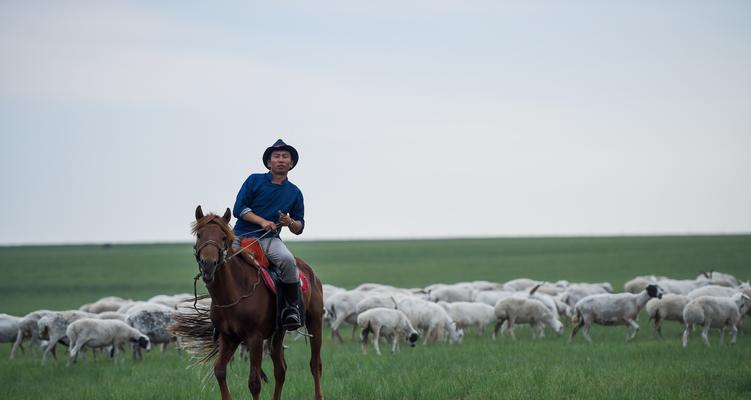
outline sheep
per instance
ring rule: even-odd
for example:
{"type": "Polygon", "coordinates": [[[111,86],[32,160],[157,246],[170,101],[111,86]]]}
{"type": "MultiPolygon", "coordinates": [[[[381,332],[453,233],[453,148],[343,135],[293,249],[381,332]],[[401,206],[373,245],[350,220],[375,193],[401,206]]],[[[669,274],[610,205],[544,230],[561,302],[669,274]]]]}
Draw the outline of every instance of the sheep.
{"type": "Polygon", "coordinates": [[[407,341],[412,348],[420,337],[405,314],[398,310],[383,308],[374,308],[361,313],[357,318],[357,324],[361,330],[361,347],[363,354],[367,354],[367,340],[370,332],[374,333],[372,342],[377,354],[381,355],[379,344],[380,335],[392,335],[392,353],[398,352],[399,348],[399,342],[402,337],[407,341]]]}
{"type": "Polygon", "coordinates": [[[740,283],[736,277],[732,275],[711,270],[701,274],[697,276],[696,280],[703,281],[705,280],[710,282],[713,286],[714,285],[729,287],[738,287],[740,283]]]}
{"type": "Polygon", "coordinates": [[[507,291],[503,290],[491,290],[489,291],[484,291],[478,292],[473,299],[475,302],[487,304],[491,306],[495,306],[495,305],[500,299],[508,297],[514,294],[514,292],[507,291]]]}
{"type": "Polygon", "coordinates": [[[425,300],[412,297],[401,297],[397,299],[397,309],[403,312],[408,318],[414,327],[422,331],[423,341],[423,345],[445,339],[452,343],[461,343],[465,334],[462,329],[457,328],[456,324],[450,317],[444,308],[435,303],[425,300]]]}
{"type": "Polygon", "coordinates": [[[148,337],[136,329],[119,320],[104,320],[93,318],[83,318],[71,323],[66,330],[66,334],[70,341],[69,362],[76,362],[78,354],[84,347],[88,347],[96,349],[111,346],[111,351],[110,356],[113,358],[119,347],[129,341],[137,344],[148,351],[150,350],[150,342],[148,337]]]}
{"type": "Polygon", "coordinates": [[[355,312],[359,314],[369,309],[380,307],[386,308],[397,309],[397,302],[394,296],[386,294],[387,295],[378,295],[367,297],[360,301],[356,305],[355,312]]]}
{"type": "Polygon", "coordinates": [[[710,284],[710,282],[705,280],[704,281],[698,280],[691,280],[683,279],[685,280],[668,279],[664,279],[658,280],[657,284],[667,293],[680,294],[686,295],[693,290],[703,286],[706,286],[710,284]]]}
{"type": "Polygon", "coordinates": [[[709,285],[703,287],[692,290],[687,296],[691,299],[697,298],[701,296],[727,297],[731,297],[737,293],[741,292],[751,297],[751,288],[744,288],[738,289],[727,287],[715,285],[709,285]]]}
{"type": "Polygon", "coordinates": [[[46,364],[50,352],[56,360],[55,348],[58,343],[68,345],[68,339],[66,335],[66,330],[69,324],[74,321],[83,318],[96,318],[96,314],[75,310],[65,311],[48,314],[39,319],[37,324],[40,338],[48,341],[42,357],[42,364],[46,364]]]}
{"type": "Polygon", "coordinates": [[[39,345],[41,342],[39,335],[38,323],[39,319],[46,315],[53,313],[53,311],[45,310],[38,310],[28,314],[22,318],[18,325],[18,332],[10,354],[10,359],[15,358],[16,351],[20,348],[23,350],[22,343],[27,340],[31,340],[33,348],[39,345]]]}
{"type": "Polygon", "coordinates": [[[503,285],[503,290],[515,292],[520,291],[526,290],[532,288],[540,282],[531,279],[525,278],[517,278],[519,279],[514,279],[507,282],[503,285]]]}
{"type": "Polygon", "coordinates": [[[683,316],[685,327],[683,334],[682,342],[683,348],[687,347],[689,333],[692,329],[694,325],[702,325],[704,328],[702,332],[702,337],[705,344],[709,347],[708,332],[713,327],[721,329],[720,344],[722,344],[724,337],[725,328],[729,327],[732,335],[731,344],[735,343],[738,329],[737,328],[742,315],[745,311],[751,298],[743,293],[736,293],[730,298],[724,297],[702,296],[694,299],[689,302],[684,309],[683,316]]]}
{"type": "Polygon", "coordinates": [[[17,337],[19,328],[19,324],[23,318],[7,314],[0,314],[0,343],[7,343],[14,342],[17,337]]]}
{"type": "Polygon", "coordinates": [[[599,285],[589,285],[573,284],[566,288],[566,290],[557,297],[571,308],[573,308],[578,301],[588,296],[598,294],[608,294],[607,288],[599,285]]]}
{"type": "Polygon", "coordinates": [[[82,311],[92,313],[99,313],[107,311],[116,311],[123,305],[133,301],[131,300],[127,300],[120,297],[114,296],[109,296],[100,299],[93,303],[84,305],[79,308],[79,311],[82,311]]]}
{"type": "Polygon", "coordinates": [[[442,302],[437,303],[445,309],[449,316],[455,323],[457,328],[464,329],[473,326],[477,326],[479,334],[482,337],[486,326],[496,320],[494,307],[483,303],[463,302],[456,302],[452,303],[442,302]]]}
{"type": "Polygon", "coordinates": [[[584,326],[583,334],[588,343],[592,342],[589,333],[592,323],[606,325],[625,324],[632,329],[631,335],[627,331],[626,340],[628,341],[634,338],[640,327],[636,322],[639,313],[649,299],[654,297],[662,298],[663,290],[655,284],[650,284],[639,294],[626,293],[608,294],[600,294],[588,296],[578,301],[574,307],[574,315],[572,319],[573,327],[569,341],[571,342],[580,328],[584,326]]]}
{"type": "Polygon", "coordinates": [[[340,342],[344,342],[339,332],[339,328],[343,322],[353,325],[352,335],[353,339],[356,327],[356,305],[368,295],[368,291],[353,290],[335,294],[324,302],[324,306],[330,322],[331,328],[331,333],[332,343],[336,337],[340,342]]]}
{"type": "Polygon", "coordinates": [[[147,300],[148,303],[156,303],[164,305],[174,310],[178,304],[184,301],[190,300],[194,298],[194,295],[186,293],[180,293],[182,294],[166,295],[158,295],[154,296],[147,300]]]}
{"type": "Polygon", "coordinates": [[[509,323],[506,329],[514,340],[515,339],[514,328],[516,323],[530,324],[533,329],[533,339],[536,332],[539,337],[543,336],[544,325],[548,325],[558,336],[563,332],[563,324],[559,321],[556,313],[550,310],[547,306],[537,299],[519,296],[511,296],[498,301],[494,308],[494,313],[497,320],[492,337],[494,341],[499,330],[505,322],[509,323]]]}
{"type": "Polygon", "coordinates": [[[689,296],[676,294],[666,294],[661,298],[653,298],[648,301],[645,307],[650,320],[654,320],[654,334],[662,338],[661,326],[663,321],[667,320],[683,322],[683,310],[690,300],[689,296]]]}
{"type": "Polygon", "coordinates": [[[629,293],[636,294],[640,293],[650,284],[656,284],[659,279],[668,279],[664,277],[659,277],[652,275],[648,275],[646,276],[638,276],[624,284],[624,291],[629,293]]]}
{"type": "Polygon", "coordinates": [[[472,301],[472,295],[475,290],[472,284],[459,284],[449,285],[432,290],[428,294],[428,300],[435,302],[441,301],[450,302],[455,302],[462,301],[467,302],[472,301]]]}
{"type": "MultiPolygon", "coordinates": [[[[125,322],[142,333],[148,336],[151,344],[160,344],[161,349],[160,356],[164,353],[166,346],[174,339],[174,335],[167,330],[168,326],[175,323],[171,309],[162,309],[151,307],[136,307],[127,314],[125,322]]],[[[133,345],[133,359],[142,359],[142,354],[139,346],[133,345]]]]}

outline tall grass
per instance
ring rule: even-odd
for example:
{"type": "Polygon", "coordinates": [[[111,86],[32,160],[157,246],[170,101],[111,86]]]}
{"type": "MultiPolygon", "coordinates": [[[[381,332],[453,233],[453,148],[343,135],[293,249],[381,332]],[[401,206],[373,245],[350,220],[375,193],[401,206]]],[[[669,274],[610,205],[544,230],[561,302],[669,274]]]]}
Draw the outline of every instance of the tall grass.
{"type": "MultiPolygon", "coordinates": [[[[740,334],[736,346],[719,346],[714,332],[710,349],[704,346],[696,332],[685,350],[680,345],[681,326],[665,323],[663,340],[654,338],[644,314],[636,341],[625,343],[625,327],[593,327],[593,345],[587,345],[580,336],[570,345],[565,338],[549,336],[533,342],[529,329],[519,329],[516,342],[507,337],[496,341],[470,333],[461,345],[402,346],[400,354],[360,355],[359,343],[346,340],[345,344],[331,344],[325,331],[323,389],[328,399],[537,399],[541,398],[668,399],[751,399],[751,330],[740,334]]],[[[691,237],[565,238],[331,242],[290,242],[293,252],[312,264],[324,282],[350,288],[364,282],[379,282],[405,287],[424,286],[431,283],[476,280],[504,281],[522,276],[545,280],[608,281],[619,291],[625,281],[637,275],[653,274],[692,279],[702,271],[713,268],[747,280],[751,274],[751,236],[691,237]]],[[[36,309],[69,309],[111,294],[142,300],[160,293],[191,292],[196,267],[190,243],[161,245],[28,247],[0,248],[0,312],[21,315],[36,309]]],[[[163,355],[153,350],[139,363],[126,356],[113,361],[88,359],[67,367],[63,347],[58,350],[59,360],[40,366],[40,357],[29,350],[15,360],[8,360],[10,345],[0,344],[0,383],[4,399],[212,399],[220,398],[209,367],[191,367],[188,358],[171,350],[163,355]]],[[[288,373],[283,397],[292,399],[312,397],[312,382],[307,365],[309,354],[304,340],[287,340],[288,373]]],[[[231,364],[228,381],[235,398],[247,398],[248,363],[238,358],[231,364]]],[[[270,398],[274,385],[264,385],[262,398],[270,398]]],[[[265,360],[265,370],[271,375],[270,361],[265,360]]]]}

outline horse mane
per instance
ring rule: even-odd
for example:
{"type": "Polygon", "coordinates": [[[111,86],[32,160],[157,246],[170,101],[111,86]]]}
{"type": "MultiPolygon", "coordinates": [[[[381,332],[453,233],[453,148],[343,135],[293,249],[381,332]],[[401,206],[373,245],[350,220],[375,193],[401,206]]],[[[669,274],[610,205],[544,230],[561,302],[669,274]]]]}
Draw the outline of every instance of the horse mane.
{"type": "Polygon", "coordinates": [[[219,225],[225,234],[226,234],[229,242],[233,241],[235,237],[232,229],[230,225],[225,221],[223,217],[217,215],[212,213],[209,213],[202,218],[191,223],[191,234],[196,235],[198,231],[210,223],[215,222],[219,225]]]}

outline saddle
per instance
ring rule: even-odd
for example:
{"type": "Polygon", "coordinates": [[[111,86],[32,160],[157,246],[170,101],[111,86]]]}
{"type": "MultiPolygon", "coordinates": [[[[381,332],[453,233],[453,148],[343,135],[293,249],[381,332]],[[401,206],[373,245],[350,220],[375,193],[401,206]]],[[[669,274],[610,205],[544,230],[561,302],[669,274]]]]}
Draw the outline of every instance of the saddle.
{"type": "MultiPolygon", "coordinates": [[[[281,280],[281,271],[278,266],[271,262],[265,255],[258,241],[254,239],[245,239],[241,241],[241,247],[250,252],[261,267],[259,270],[263,281],[266,287],[274,293],[276,298],[276,316],[275,320],[277,329],[281,328],[281,312],[285,307],[285,302],[283,294],[277,289],[281,280]]],[[[310,286],[307,277],[298,268],[298,272],[303,298],[310,292],[310,286]]],[[[304,311],[300,315],[304,320],[304,311]]]]}

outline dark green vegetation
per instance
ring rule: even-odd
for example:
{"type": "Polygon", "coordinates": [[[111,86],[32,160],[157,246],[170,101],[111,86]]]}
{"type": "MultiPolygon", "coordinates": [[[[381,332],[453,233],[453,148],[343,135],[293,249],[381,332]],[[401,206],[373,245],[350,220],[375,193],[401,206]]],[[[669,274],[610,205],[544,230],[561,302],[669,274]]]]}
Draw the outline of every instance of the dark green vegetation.
{"type": "MultiPolygon", "coordinates": [[[[624,343],[625,327],[593,327],[594,344],[588,347],[580,336],[572,345],[563,338],[551,336],[532,342],[528,328],[519,329],[516,342],[507,338],[496,342],[471,334],[458,346],[442,345],[407,347],[394,356],[383,345],[384,356],[360,355],[358,343],[333,344],[325,337],[323,392],[330,399],[479,399],[499,398],[724,399],[751,399],[751,330],[747,325],[735,346],[719,346],[716,332],[711,333],[712,348],[706,348],[695,331],[686,350],[679,343],[680,326],[667,321],[663,340],[653,338],[646,317],[642,313],[641,330],[634,342],[624,343]]],[[[505,281],[522,276],[544,280],[608,281],[619,291],[624,282],[637,275],[654,274],[693,279],[700,271],[714,268],[746,280],[751,277],[751,236],[715,236],[711,237],[659,237],[448,240],[422,241],[321,242],[290,243],[291,250],[314,266],[324,282],[348,288],[364,282],[376,282],[405,287],[424,286],[431,283],[476,280],[505,281]]],[[[38,309],[69,309],[111,294],[142,300],[157,294],[191,292],[196,268],[190,244],[161,245],[36,247],[0,248],[0,312],[19,315],[38,309]]],[[[0,384],[5,399],[219,399],[214,379],[207,368],[188,368],[189,362],[171,350],[163,356],[152,350],[141,363],[122,356],[117,362],[88,359],[66,368],[63,347],[58,352],[61,359],[41,367],[39,355],[27,353],[15,360],[8,360],[10,345],[0,344],[0,384]]],[[[289,367],[284,394],[289,399],[312,398],[312,381],[307,368],[308,350],[303,340],[290,341],[287,355],[289,367]]],[[[235,398],[247,398],[247,363],[238,359],[230,366],[230,386],[235,398]]],[[[261,397],[269,398],[274,387],[265,384],[261,397]]],[[[266,371],[271,374],[271,363],[264,361],[266,371]]]]}

